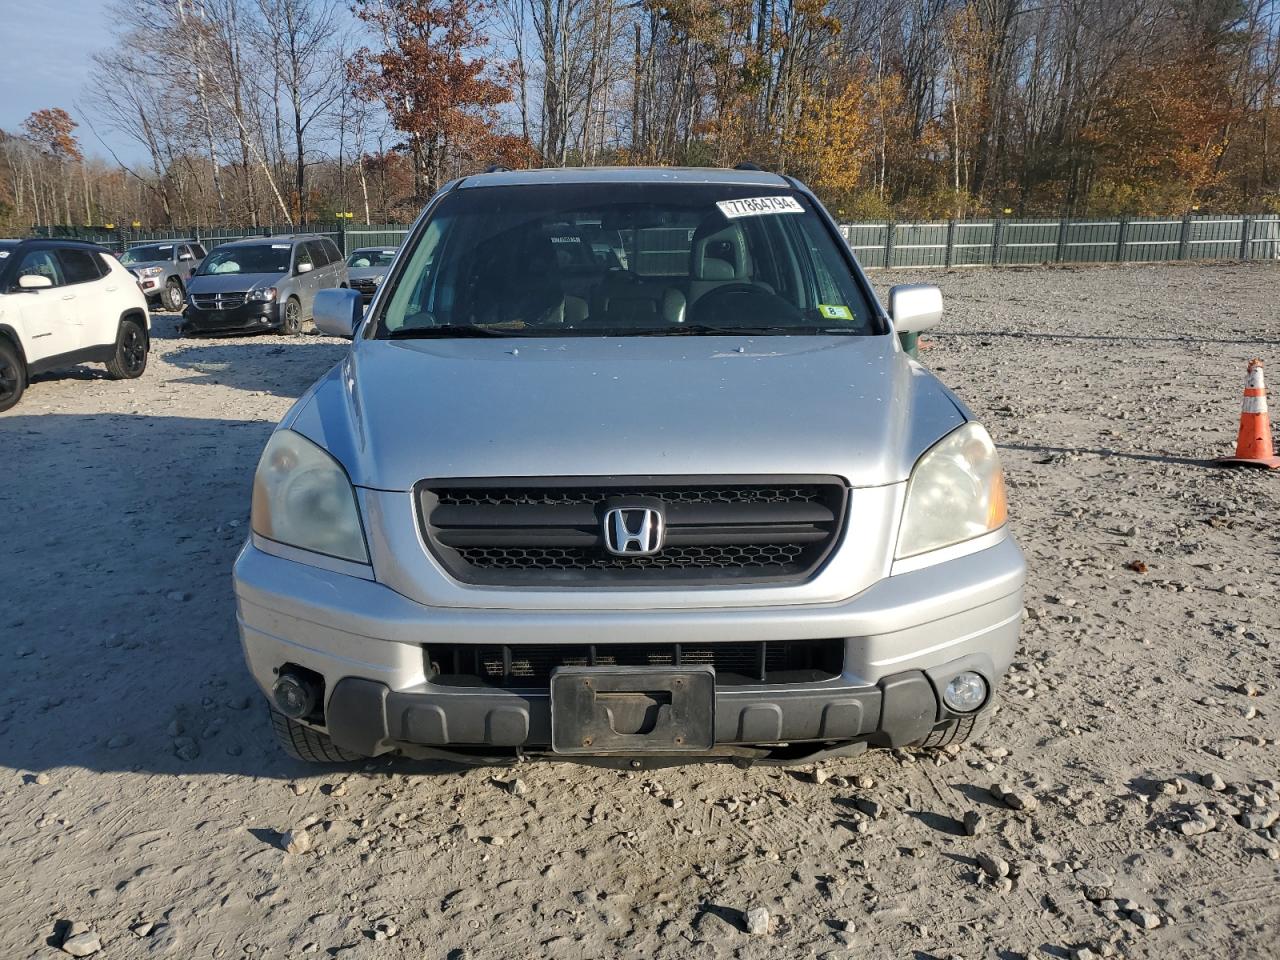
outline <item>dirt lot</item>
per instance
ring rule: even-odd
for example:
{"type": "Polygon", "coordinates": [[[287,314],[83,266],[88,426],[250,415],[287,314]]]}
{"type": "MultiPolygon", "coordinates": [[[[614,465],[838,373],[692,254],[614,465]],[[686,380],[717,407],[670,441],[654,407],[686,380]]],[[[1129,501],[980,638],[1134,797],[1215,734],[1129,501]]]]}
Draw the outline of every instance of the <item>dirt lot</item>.
{"type": "Polygon", "coordinates": [[[1280,647],[1280,474],[1218,471],[1204,462],[1232,449],[1247,359],[1267,356],[1280,383],[1280,266],[1219,265],[878,275],[877,282],[940,282],[951,311],[923,357],[986,421],[1005,454],[1014,526],[1031,563],[1023,646],[992,730],[980,746],[941,756],[877,753],[812,769],[697,767],[640,776],[544,762],[503,771],[388,761],[318,772],[287,761],[270,740],[262,704],[241,664],[228,569],[246,531],[250,473],[273,423],[344,348],[325,339],[178,340],[170,318],[157,318],[152,367],[139,383],[112,383],[85,369],[39,379],[0,426],[0,958],[53,957],[70,921],[98,935],[102,957],[258,958],[759,957],[1088,957],[1280,957],[1280,647]],[[1035,810],[1013,810],[988,790],[1003,782],[1033,795],[1035,810]],[[748,934],[742,912],[762,905],[771,916],[767,934],[748,934]],[[306,826],[310,852],[285,853],[281,833],[306,826]]]}

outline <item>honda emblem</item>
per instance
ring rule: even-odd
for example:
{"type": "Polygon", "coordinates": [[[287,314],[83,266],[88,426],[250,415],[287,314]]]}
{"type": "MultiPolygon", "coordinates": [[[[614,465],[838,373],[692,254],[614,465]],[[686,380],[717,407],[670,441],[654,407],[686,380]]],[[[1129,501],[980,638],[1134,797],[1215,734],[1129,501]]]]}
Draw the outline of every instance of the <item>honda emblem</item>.
{"type": "Polygon", "coordinates": [[[661,510],[645,507],[625,507],[609,509],[605,512],[602,524],[603,539],[606,550],[616,556],[650,556],[662,549],[664,533],[664,520],[661,510]]]}

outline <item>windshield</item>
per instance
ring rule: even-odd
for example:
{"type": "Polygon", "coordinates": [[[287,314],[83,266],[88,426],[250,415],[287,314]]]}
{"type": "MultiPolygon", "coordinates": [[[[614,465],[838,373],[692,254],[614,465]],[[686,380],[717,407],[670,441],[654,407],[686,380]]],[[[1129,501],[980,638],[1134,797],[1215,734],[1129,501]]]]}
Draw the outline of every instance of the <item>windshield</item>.
{"type": "Polygon", "coordinates": [[[245,274],[284,274],[290,269],[291,243],[278,244],[258,244],[242,246],[230,246],[214,250],[202,263],[197,275],[245,274]]]}
{"type": "Polygon", "coordinates": [[[354,253],[349,257],[347,262],[349,267],[357,269],[390,266],[396,255],[396,250],[361,250],[354,253]]]}
{"type": "Polygon", "coordinates": [[[171,243],[163,245],[154,245],[136,246],[128,249],[120,256],[120,263],[127,264],[154,261],[172,260],[174,247],[171,243]]]}
{"type": "Polygon", "coordinates": [[[803,194],[787,188],[695,183],[576,184],[459,188],[444,198],[431,216],[379,318],[376,336],[559,336],[719,334],[866,334],[879,331],[876,319],[834,234],[803,194]]]}

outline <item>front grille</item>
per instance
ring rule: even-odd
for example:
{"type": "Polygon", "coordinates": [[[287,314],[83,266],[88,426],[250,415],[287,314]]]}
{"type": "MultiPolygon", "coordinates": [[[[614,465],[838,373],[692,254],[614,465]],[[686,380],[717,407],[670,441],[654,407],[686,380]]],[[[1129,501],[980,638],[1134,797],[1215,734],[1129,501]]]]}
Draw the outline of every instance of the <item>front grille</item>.
{"type": "Polygon", "coordinates": [[[844,523],[846,488],[834,477],[751,478],[644,478],[430,481],[420,484],[418,494],[425,537],[434,554],[454,577],[467,583],[521,586],[695,585],[740,582],[790,582],[810,577],[827,558],[844,523]],[[643,506],[660,511],[665,523],[664,545],[653,555],[616,556],[605,548],[605,511],[615,506],[643,506]]]}
{"type": "Polygon", "coordinates": [[[843,668],[845,640],[841,639],[706,644],[490,645],[444,644],[427,646],[424,653],[431,683],[442,685],[482,685],[527,689],[547,688],[554,669],[563,666],[659,666],[682,667],[710,665],[716,669],[717,685],[800,683],[821,682],[839,676],[843,668]]]}
{"type": "Polygon", "coordinates": [[[377,286],[376,282],[370,279],[354,279],[350,282],[352,288],[362,293],[371,293],[375,292],[377,286]]]}
{"type": "Polygon", "coordinates": [[[690,546],[676,546],[665,549],[659,556],[619,557],[591,548],[497,547],[462,547],[456,551],[466,563],[478,568],[522,570],[583,570],[772,569],[787,570],[803,558],[805,546],[794,543],[690,546]]]}
{"type": "Polygon", "coordinates": [[[240,308],[246,304],[246,293],[220,293],[218,294],[192,294],[192,303],[199,309],[206,310],[230,310],[240,308]]]}

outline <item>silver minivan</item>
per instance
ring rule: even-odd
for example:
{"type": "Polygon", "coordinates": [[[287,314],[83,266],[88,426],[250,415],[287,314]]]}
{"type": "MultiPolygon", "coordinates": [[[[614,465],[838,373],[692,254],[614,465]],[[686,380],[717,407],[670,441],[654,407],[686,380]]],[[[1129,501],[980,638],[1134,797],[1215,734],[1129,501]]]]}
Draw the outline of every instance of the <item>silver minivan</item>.
{"type": "Polygon", "coordinates": [[[940,320],[942,297],[934,286],[898,285],[882,306],[836,225],[812,193],[792,178],[751,170],[604,168],[483,173],[448,185],[430,202],[365,311],[358,291],[325,291],[316,300],[318,329],[353,340],[348,354],[296,401],[267,444],[254,479],[250,535],[234,566],[239,627],[249,668],[272,706],[274,731],[288,753],[315,761],[393,753],[506,760],[540,756],[639,767],[695,760],[804,762],[874,746],[942,748],[977,736],[991,713],[1018,642],[1026,564],[1006,521],[1005,487],[996,444],[962,401],[903,349],[899,338],[940,320]]]}
{"type": "Polygon", "coordinates": [[[182,330],[187,333],[222,332],[256,332],[275,329],[290,335],[300,333],[305,320],[311,316],[316,293],[324,289],[349,287],[346,263],[331,239],[315,234],[247,238],[218,246],[206,257],[190,280],[182,330]]]}

